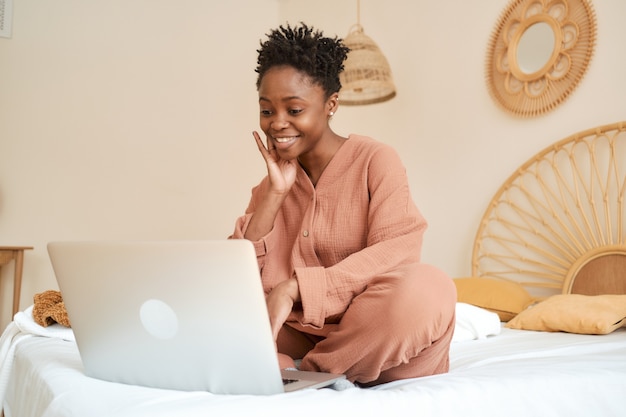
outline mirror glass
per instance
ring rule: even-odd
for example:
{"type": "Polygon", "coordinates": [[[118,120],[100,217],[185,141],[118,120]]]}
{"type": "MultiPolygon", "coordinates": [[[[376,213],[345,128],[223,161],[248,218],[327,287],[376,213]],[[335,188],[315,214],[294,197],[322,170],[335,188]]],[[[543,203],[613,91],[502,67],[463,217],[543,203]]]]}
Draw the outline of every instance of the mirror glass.
{"type": "Polygon", "coordinates": [[[538,22],[528,27],[521,36],[517,48],[517,61],[520,71],[525,74],[532,74],[542,69],[552,56],[555,46],[555,35],[551,26],[545,22],[538,22]]]}

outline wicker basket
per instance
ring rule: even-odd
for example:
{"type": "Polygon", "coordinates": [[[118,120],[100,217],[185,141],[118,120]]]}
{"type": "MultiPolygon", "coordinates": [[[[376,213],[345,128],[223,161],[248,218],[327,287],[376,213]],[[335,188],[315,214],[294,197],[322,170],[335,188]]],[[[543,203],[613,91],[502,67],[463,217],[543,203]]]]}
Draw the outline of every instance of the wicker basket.
{"type": "Polygon", "coordinates": [[[344,43],[350,50],[344,66],[344,70],[340,75],[342,86],[339,96],[340,102],[347,105],[360,105],[384,102],[394,97],[396,93],[389,64],[380,49],[372,39],[364,34],[363,28],[357,24],[344,39],[344,43]]]}

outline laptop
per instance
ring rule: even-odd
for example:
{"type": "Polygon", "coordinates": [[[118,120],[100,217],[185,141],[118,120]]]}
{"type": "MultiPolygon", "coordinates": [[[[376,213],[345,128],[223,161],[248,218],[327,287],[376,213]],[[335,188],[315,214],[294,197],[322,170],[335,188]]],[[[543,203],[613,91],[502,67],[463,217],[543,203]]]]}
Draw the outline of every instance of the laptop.
{"type": "Polygon", "coordinates": [[[280,370],[270,326],[255,252],[251,241],[239,240],[144,242],[50,242],[47,247],[54,271],[74,333],[86,376],[109,381],[158,388],[188,391],[206,391],[217,394],[275,394],[307,388],[319,388],[333,384],[346,376],[325,373],[280,370]]]}

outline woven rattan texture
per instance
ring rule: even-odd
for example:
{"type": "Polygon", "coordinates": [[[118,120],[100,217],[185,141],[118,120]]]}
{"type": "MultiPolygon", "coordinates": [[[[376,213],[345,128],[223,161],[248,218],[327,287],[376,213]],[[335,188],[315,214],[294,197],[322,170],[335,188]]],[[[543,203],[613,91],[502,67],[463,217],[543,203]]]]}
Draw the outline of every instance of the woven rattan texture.
{"type": "Polygon", "coordinates": [[[475,240],[472,259],[472,271],[475,276],[489,276],[519,282],[538,298],[569,291],[575,274],[589,260],[596,259],[604,253],[626,253],[626,121],[587,130],[568,137],[541,151],[516,170],[501,187],[490,202],[480,224],[475,240]]]}
{"type": "Polygon", "coordinates": [[[342,104],[353,105],[371,104],[386,101],[394,97],[396,92],[392,77],[391,70],[387,60],[376,43],[368,36],[364,32],[362,27],[357,24],[344,40],[344,44],[350,49],[343,71],[340,75],[342,86],[339,98],[342,104]]]}

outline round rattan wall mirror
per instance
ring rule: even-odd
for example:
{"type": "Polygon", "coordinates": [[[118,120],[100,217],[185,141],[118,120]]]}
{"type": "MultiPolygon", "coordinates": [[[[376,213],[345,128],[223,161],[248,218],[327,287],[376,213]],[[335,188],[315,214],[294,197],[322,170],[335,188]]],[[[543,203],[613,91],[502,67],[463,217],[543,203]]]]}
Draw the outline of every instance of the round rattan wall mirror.
{"type": "Polygon", "coordinates": [[[486,63],[486,75],[489,92],[496,102],[508,112],[524,117],[535,116],[551,110],[567,98],[582,78],[589,64],[594,48],[596,32],[595,13],[589,0],[512,0],[503,12],[492,34],[489,45],[486,63]]]}

